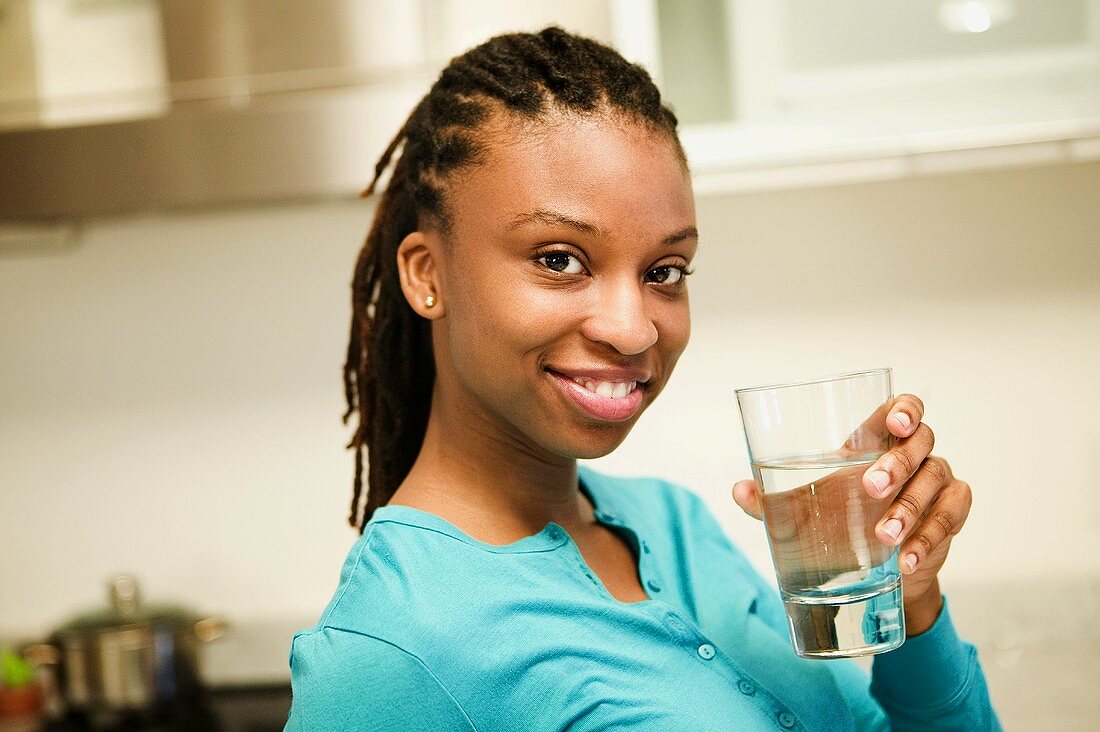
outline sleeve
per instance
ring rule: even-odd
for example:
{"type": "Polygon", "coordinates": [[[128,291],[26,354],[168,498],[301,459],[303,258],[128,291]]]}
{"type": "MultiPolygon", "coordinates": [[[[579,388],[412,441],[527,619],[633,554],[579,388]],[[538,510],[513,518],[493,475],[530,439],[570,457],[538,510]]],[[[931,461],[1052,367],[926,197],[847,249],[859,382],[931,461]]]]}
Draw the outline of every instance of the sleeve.
{"type": "MultiPolygon", "coordinates": [[[[945,599],[940,615],[928,630],[905,641],[899,649],[874,656],[869,690],[866,672],[852,661],[837,659],[826,661],[846,697],[846,701],[862,730],[883,727],[882,712],[888,717],[890,729],[897,731],[920,729],[967,730],[1002,730],[1001,725],[993,708],[975,647],[957,637],[945,599]]],[[[787,619],[776,588],[767,582],[736,548],[698,495],[686,488],[677,486],[690,495],[692,519],[705,535],[723,543],[735,557],[737,568],[753,582],[761,599],[756,608],[757,617],[783,635],[787,635],[787,619]]]]}
{"type": "Polygon", "coordinates": [[[985,678],[977,657],[977,648],[957,637],[945,596],[944,603],[939,616],[930,628],[919,635],[907,639],[901,647],[891,652],[876,656],[873,662],[870,690],[888,714],[893,730],[909,730],[933,728],[947,730],[1002,730],[1001,725],[992,706],[985,678]]]}
{"type": "Polygon", "coordinates": [[[396,645],[372,636],[331,628],[322,628],[296,634],[292,642],[290,656],[292,703],[285,730],[295,732],[319,730],[361,730],[402,732],[415,730],[468,731],[476,729],[461,706],[419,658],[396,645]]]}

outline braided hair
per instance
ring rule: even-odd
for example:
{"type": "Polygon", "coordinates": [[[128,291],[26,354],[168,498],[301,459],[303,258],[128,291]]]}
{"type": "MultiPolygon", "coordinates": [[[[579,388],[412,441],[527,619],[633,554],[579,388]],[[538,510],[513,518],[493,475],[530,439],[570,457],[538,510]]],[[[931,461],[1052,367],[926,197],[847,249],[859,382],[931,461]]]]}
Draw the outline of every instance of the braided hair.
{"type": "Polygon", "coordinates": [[[386,503],[409,473],[421,447],[427,425],[435,373],[430,320],[420,317],[408,304],[399,283],[396,251],[405,237],[427,221],[446,234],[454,221],[444,194],[451,172],[481,162],[489,141],[485,123],[495,112],[520,122],[536,122],[553,110],[575,114],[608,114],[640,124],[669,138],[686,170],[687,162],[676,132],[677,117],[661,100],[660,93],[645,69],[626,60],[611,47],[551,25],[536,33],[509,33],[496,36],[452,60],[418,104],[375,166],[373,180],[361,195],[369,196],[400,145],[404,144],[356,262],[352,284],[353,312],[343,374],[347,409],[343,416],[344,425],[357,409],[359,422],[347,447],[355,449],[355,472],[349,524],[362,532],[376,508],[386,503]],[[364,445],[368,448],[369,485],[360,520],[364,445]]]}

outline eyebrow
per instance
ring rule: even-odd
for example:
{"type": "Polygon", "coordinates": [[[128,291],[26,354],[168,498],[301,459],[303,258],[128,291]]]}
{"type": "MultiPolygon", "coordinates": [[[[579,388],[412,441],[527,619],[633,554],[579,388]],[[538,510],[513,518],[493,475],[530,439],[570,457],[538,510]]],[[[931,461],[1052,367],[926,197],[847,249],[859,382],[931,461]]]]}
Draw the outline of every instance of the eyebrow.
{"type": "MultiPolygon", "coordinates": [[[[509,230],[514,230],[533,223],[538,223],[563,226],[590,236],[601,237],[607,237],[606,232],[595,224],[574,218],[565,214],[544,208],[540,208],[530,212],[518,215],[510,224],[509,230]]],[[[699,239],[698,229],[694,226],[690,226],[661,239],[661,245],[670,246],[682,241],[693,238],[699,239]]]]}

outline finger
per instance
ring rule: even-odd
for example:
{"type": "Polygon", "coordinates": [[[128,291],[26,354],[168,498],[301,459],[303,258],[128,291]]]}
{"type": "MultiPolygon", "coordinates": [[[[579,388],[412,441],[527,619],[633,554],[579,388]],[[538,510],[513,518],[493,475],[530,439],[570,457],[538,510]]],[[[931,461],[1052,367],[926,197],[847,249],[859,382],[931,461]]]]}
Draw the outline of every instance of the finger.
{"type": "Polygon", "coordinates": [[[872,413],[848,438],[839,451],[842,456],[849,457],[887,450],[892,445],[894,436],[903,438],[913,435],[924,415],[924,406],[922,400],[911,394],[902,394],[897,397],[889,399],[875,409],[872,413]]]}
{"type": "Polygon", "coordinates": [[[929,456],[893,500],[876,527],[876,533],[880,540],[888,546],[896,546],[905,538],[926,512],[944,485],[949,482],[949,471],[943,458],[929,456]]]}
{"type": "Polygon", "coordinates": [[[892,433],[898,437],[908,437],[914,432],[924,416],[924,406],[922,400],[911,394],[900,394],[891,406],[885,423],[892,433]]]}
{"type": "Polygon", "coordinates": [[[970,486],[963,481],[953,480],[938,495],[914,533],[904,544],[900,552],[900,566],[903,573],[911,573],[921,566],[922,562],[946,540],[948,540],[960,531],[969,513],[973,501],[970,486]]]}
{"type": "Polygon", "coordinates": [[[911,436],[898,441],[895,447],[879,457],[865,473],[863,479],[864,487],[871,496],[881,498],[905,484],[914,474],[924,459],[929,455],[934,445],[934,434],[929,426],[921,421],[911,436]]]}
{"type": "Polygon", "coordinates": [[[849,458],[873,453],[880,453],[888,449],[891,445],[891,436],[886,425],[886,417],[894,403],[895,399],[888,399],[874,410],[849,436],[838,452],[841,456],[849,458]]]}
{"type": "Polygon", "coordinates": [[[733,497],[735,502],[749,515],[759,520],[762,519],[762,501],[760,492],[754,481],[750,480],[737,481],[733,488],[733,497]]]}

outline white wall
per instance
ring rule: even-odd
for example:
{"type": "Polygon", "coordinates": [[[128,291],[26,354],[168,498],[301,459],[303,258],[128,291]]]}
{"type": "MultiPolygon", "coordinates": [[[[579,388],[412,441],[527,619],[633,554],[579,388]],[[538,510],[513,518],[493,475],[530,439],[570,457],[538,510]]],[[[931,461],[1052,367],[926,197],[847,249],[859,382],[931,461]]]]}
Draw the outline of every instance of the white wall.
{"type": "MultiPolygon", "coordinates": [[[[132,217],[90,222],[75,250],[0,255],[0,636],[39,633],[103,596],[103,579],[117,570],[133,571],[145,582],[146,596],[179,600],[248,623],[312,621],[329,597],[354,531],[345,524],[351,477],[341,380],[351,267],[370,218],[370,206],[358,200],[132,217]]],[[[1090,549],[1100,521],[1097,365],[1100,336],[1100,163],[912,179],[898,182],[704,199],[698,206],[703,239],[692,280],[693,337],[672,382],[619,451],[595,464],[615,473],[662,475],[696,489],[765,574],[771,571],[761,528],[733,505],[728,488],[749,474],[733,393],[736,386],[884,365],[895,367],[897,389],[924,397],[941,453],[976,491],[973,513],[944,570],[946,589],[973,581],[1100,574],[1100,553],[1090,549]]]]}

